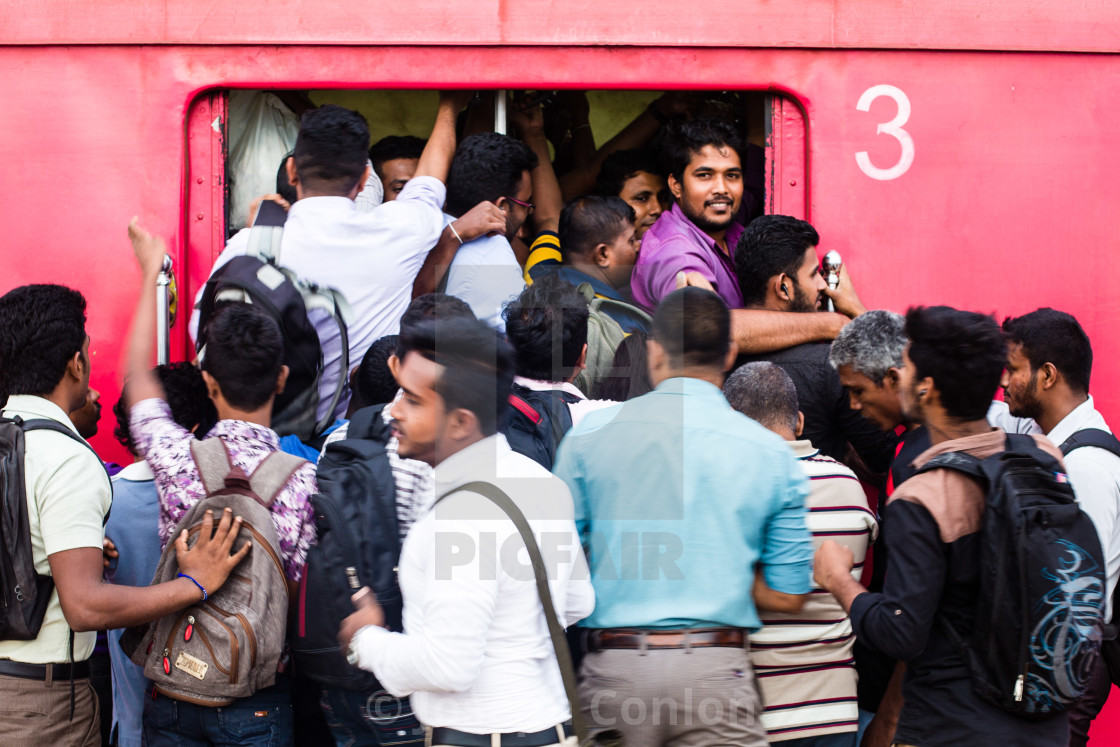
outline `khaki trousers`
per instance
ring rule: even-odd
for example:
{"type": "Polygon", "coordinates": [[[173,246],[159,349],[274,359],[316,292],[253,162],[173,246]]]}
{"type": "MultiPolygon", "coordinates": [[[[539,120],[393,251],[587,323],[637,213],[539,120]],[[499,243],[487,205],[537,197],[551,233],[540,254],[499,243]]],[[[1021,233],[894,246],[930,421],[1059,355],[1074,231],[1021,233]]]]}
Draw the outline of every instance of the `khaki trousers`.
{"type": "Polygon", "coordinates": [[[71,691],[69,680],[51,682],[4,676],[0,676],[0,743],[6,747],[40,747],[44,745],[72,747],[99,747],[101,743],[98,702],[89,678],[74,680],[74,718],[70,719],[71,691]]]}
{"type": "Polygon", "coordinates": [[[767,747],[767,737],[760,718],[763,708],[748,652],[741,648],[712,647],[708,648],[628,650],[611,649],[587,653],[581,667],[580,701],[585,723],[599,745],[634,747],[713,747],[731,745],[739,747],[767,747]]]}

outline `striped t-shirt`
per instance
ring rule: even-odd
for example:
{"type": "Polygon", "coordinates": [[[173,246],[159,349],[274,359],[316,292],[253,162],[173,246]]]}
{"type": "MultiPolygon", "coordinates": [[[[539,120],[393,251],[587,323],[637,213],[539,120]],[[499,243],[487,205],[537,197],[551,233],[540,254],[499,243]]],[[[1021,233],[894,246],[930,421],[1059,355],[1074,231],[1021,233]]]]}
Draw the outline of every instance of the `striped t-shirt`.
{"type": "MultiPolygon", "coordinates": [[[[766,707],[762,719],[771,742],[856,731],[858,727],[857,679],[852,652],[854,638],[850,620],[833,596],[815,585],[800,612],[793,614],[759,611],[764,627],[751,636],[751,656],[766,707]]],[[[869,546],[877,534],[877,521],[869,509],[862,487],[850,469],[815,449],[809,441],[794,441],[791,445],[810,483],[807,524],[816,546],[828,538],[848,547],[854,554],[853,577],[859,579],[869,546]]]]}

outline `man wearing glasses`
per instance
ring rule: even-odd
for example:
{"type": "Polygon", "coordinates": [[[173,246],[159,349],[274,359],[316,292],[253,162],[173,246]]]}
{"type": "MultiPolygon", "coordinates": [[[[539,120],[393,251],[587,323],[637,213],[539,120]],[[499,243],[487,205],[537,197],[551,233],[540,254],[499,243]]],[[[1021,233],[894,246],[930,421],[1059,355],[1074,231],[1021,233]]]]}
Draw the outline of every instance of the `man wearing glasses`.
{"type": "Polygon", "coordinates": [[[448,179],[448,192],[445,212],[457,219],[484,201],[492,203],[505,214],[505,234],[488,234],[462,243],[449,267],[446,277],[446,292],[467,302],[478,318],[503,333],[505,325],[500,313],[507,302],[520,294],[524,286],[522,270],[510,243],[533,211],[531,172],[538,164],[538,158],[526,145],[510,137],[495,133],[482,133],[465,138],[454,156],[448,179]]]}

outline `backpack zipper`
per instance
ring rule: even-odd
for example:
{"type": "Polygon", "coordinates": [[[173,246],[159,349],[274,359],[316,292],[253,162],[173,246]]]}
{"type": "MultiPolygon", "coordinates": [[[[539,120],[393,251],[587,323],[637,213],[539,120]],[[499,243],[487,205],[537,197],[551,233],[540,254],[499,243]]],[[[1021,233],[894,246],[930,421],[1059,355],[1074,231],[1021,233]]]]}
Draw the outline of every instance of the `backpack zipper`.
{"type": "Polygon", "coordinates": [[[233,633],[232,629],[227,625],[215,614],[206,608],[201,609],[212,618],[227,631],[230,641],[231,658],[229,676],[231,685],[238,684],[239,666],[239,645],[236,638],[233,633]]]}
{"type": "Polygon", "coordinates": [[[219,607],[212,602],[207,602],[208,605],[227,618],[236,617],[245,631],[250,645],[251,665],[255,665],[256,659],[257,644],[255,634],[246,618],[240,613],[231,613],[219,607]]]}

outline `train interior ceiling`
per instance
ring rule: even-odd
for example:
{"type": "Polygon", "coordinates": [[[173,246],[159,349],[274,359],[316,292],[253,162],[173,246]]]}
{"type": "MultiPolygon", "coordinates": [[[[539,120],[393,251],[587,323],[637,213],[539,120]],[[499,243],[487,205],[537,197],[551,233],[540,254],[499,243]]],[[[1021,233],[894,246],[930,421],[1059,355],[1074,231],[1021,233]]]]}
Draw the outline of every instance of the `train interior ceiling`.
{"type": "MultiPolygon", "coordinates": [[[[700,116],[718,116],[734,123],[749,148],[745,164],[745,187],[754,193],[759,207],[766,203],[765,175],[775,140],[771,126],[777,95],[764,91],[716,91],[544,90],[507,92],[507,133],[516,134],[515,110],[541,104],[557,175],[578,167],[587,156],[620,134],[656,101],[660,111],[700,116]],[[587,148],[588,140],[576,136],[588,124],[594,148],[587,148]]],[[[392,134],[426,138],[433,124],[438,93],[434,90],[361,89],[351,90],[239,90],[228,91],[226,227],[229,235],[243,227],[250,200],[275,190],[275,179],[282,156],[294,146],[300,114],[307,109],[333,103],[362,113],[369,124],[372,144],[392,134]]],[[[494,130],[495,90],[482,90],[459,118],[461,134],[494,130]]]]}

